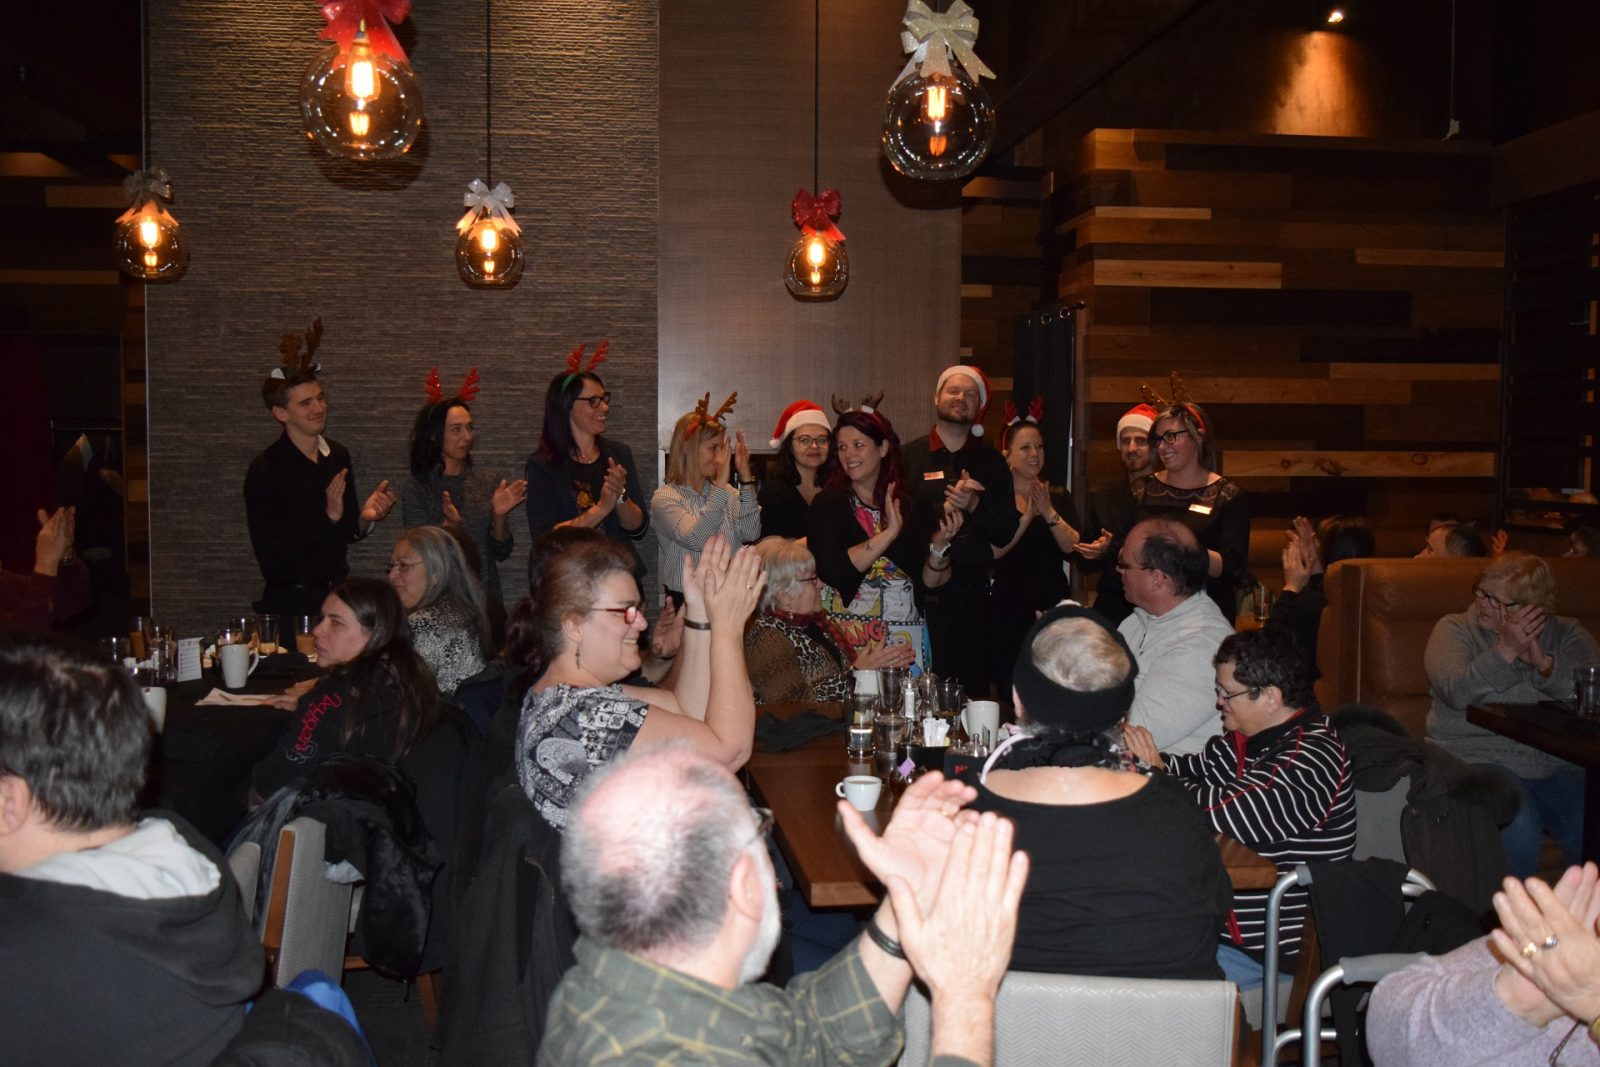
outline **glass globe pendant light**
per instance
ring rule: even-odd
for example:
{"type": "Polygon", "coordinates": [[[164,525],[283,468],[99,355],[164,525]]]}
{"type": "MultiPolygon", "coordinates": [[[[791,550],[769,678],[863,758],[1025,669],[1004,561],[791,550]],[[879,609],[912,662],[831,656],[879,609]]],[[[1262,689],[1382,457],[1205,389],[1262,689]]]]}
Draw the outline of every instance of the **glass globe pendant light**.
{"type": "Polygon", "coordinates": [[[344,0],[322,6],[328,24],[319,36],[333,41],[308,64],[301,86],[300,102],[308,138],[336,157],[359,160],[393,159],[408,152],[419,136],[424,116],[420,88],[404,52],[388,23],[405,19],[409,10],[409,0],[344,0]]]}
{"type": "Polygon", "coordinates": [[[995,107],[978,79],[995,75],[972,50],[978,35],[978,20],[969,6],[958,0],[944,13],[935,13],[921,0],[910,0],[903,24],[902,41],[911,58],[891,88],[884,113],[882,136],[885,155],[898,172],[908,177],[927,180],[952,179],[967,176],[987,157],[995,135],[995,107]]]}
{"type": "MultiPolygon", "coordinates": [[[[148,283],[163,283],[177,280],[186,272],[189,261],[189,245],[180,225],[165,205],[172,197],[171,181],[163,169],[146,167],[125,178],[123,185],[130,206],[116,219],[113,246],[115,259],[120,270],[131,278],[148,283]]],[[[148,9],[141,3],[142,142],[141,163],[149,160],[150,104],[148,50],[148,9]]]]}
{"type": "MultiPolygon", "coordinates": [[[[522,275],[525,265],[519,226],[509,212],[516,205],[510,186],[502,182],[490,188],[487,180],[473,179],[464,198],[465,213],[457,222],[456,264],[459,277],[469,287],[483,289],[501,289],[513,287],[522,275]]],[[[485,72],[485,176],[492,174],[492,71],[491,0],[484,0],[485,72]]]]}
{"type": "Polygon", "coordinates": [[[838,297],[848,284],[849,266],[843,234],[834,223],[841,211],[841,200],[837,189],[821,190],[819,177],[820,143],[820,0],[814,0],[813,143],[813,194],[803,189],[797,192],[791,203],[791,218],[803,233],[790,247],[784,271],[785,286],[791,295],[800,300],[830,300],[838,297]]]}

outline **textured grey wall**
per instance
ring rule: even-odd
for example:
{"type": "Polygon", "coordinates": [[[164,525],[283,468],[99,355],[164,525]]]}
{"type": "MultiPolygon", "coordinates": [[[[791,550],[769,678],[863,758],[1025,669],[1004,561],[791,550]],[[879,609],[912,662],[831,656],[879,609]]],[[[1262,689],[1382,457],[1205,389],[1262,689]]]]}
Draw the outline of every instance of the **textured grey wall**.
{"type": "MultiPolygon", "coordinates": [[[[194,244],[191,269],[181,283],[147,293],[153,611],[189,634],[246,609],[261,585],[245,529],[241,486],[248,462],[278,431],[259,399],[259,383],[276,361],[279,335],[321,316],[326,330],[321,355],[331,406],[329,434],[350,448],[363,494],[381,478],[405,480],[407,437],[428,368],[437,365],[448,388],[476,364],[484,379],[474,416],[483,432],[476,455],[481,468],[515,477],[538,436],[544,387],[574,343],[612,338],[606,381],[619,397],[611,432],[648,457],[656,423],[657,10],[652,0],[548,0],[494,4],[494,175],[514,188],[529,266],[519,286],[506,293],[469,291],[454,274],[454,227],[467,181],[484,176],[484,10],[481,4],[418,0],[399,33],[421,82],[427,114],[423,141],[398,165],[336,164],[307,143],[296,97],[303,68],[322,46],[315,3],[174,0],[150,5],[154,162],[166,167],[176,183],[175,210],[194,244]]],[[[354,573],[378,574],[400,525],[398,514],[350,553],[354,573]]],[[[525,582],[526,525],[517,512],[518,550],[502,576],[509,596],[525,582]]]]}

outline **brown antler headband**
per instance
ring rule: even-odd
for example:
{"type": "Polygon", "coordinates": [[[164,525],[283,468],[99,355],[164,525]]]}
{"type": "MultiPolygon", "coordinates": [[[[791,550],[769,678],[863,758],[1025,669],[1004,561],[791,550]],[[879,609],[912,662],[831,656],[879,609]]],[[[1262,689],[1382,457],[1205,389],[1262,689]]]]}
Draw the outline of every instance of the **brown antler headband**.
{"type": "Polygon", "coordinates": [[[285,358],[281,365],[273,369],[270,376],[280,380],[298,376],[314,375],[320,371],[320,364],[312,361],[312,357],[319,345],[324,330],[319,316],[303,334],[290,332],[282,335],[279,347],[285,358]]]}

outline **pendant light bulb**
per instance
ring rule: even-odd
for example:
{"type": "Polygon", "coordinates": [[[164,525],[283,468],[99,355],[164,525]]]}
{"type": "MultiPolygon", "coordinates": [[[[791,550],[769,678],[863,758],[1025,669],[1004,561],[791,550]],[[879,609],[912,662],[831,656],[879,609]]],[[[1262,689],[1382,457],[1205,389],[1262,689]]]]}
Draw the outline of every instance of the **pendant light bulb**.
{"type": "Polygon", "coordinates": [[[301,85],[300,102],[308,138],[335,157],[362,160],[392,159],[408,153],[420,136],[423,114],[420,88],[409,64],[373,47],[364,21],[346,50],[334,42],[309,63],[301,85]]]}
{"type": "Polygon", "coordinates": [[[147,199],[130,209],[118,220],[114,241],[114,255],[119,269],[132,278],[149,283],[169,282],[179,279],[187,269],[189,257],[188,243],[177,220],[162,206],[159,200],[147,199]]]}
{"type": "Polygon", "coordinates": [[[837,297],[845,288],[848,281],[849,263],[843,242],[834,242],[821,233],[813,232],[801,236],[790,249],[785,272],[785,284],[789,292],[797,298],[807,300],[827,300],[837,297]]]}
{"type": "Polygon", "coordinates": [[[897,171],[911,178],[939,180],[966,177],[987,157],[995,136],[995,110],[990,96],[957,65],[949,74],[914,75],[899,82],[889,93],[883,124],[883,145],[885,154],[897,171]]]}

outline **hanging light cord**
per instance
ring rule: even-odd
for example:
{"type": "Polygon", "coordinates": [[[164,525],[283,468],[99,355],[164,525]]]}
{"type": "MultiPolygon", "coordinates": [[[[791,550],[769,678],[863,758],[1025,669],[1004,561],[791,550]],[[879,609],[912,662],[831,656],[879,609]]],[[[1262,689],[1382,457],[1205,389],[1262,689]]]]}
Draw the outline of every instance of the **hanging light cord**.
{"type": "Polygon", "coordinates": [[[141,0],[141,94],[141,169],[147,169],[150,149],[150,82],[148,49],[149,33],[148,10],[148,0],[141,0]]]}
{"type": "Polygon", "coordinates": [[[813,157],[814,169],[812,194],[820,196],[820,99],[820,0],[814,0],[814,111],[813,118],[814,134],[813,157]]]}
{"type": "Polygon", "coordinates": [[[492,189],[492,57],[491,12],[492,0],[485,0],[485,93],[486,147],[485,181],[492,189]]]}

